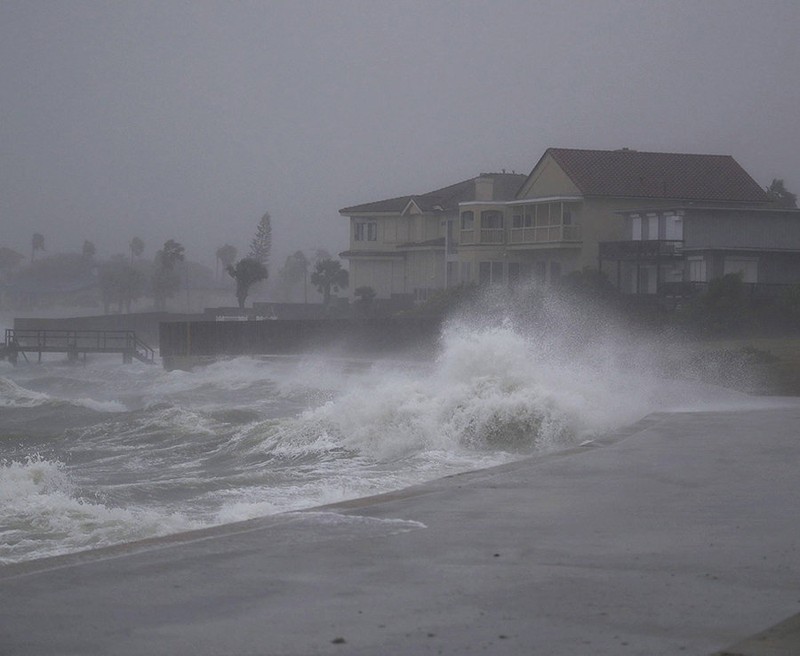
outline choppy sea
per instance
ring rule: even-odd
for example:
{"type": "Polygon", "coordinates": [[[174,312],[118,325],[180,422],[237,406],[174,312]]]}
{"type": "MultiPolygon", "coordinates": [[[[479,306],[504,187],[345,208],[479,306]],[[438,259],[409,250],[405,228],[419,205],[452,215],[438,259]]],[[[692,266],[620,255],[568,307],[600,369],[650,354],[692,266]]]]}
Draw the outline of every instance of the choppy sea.
{"type": "Polygon", "coordinates": [[[41,364],[0,365],[0,564],[56,555],[278,513],[397,489],[427,480],[578,445],[656,411],[736,399],[726,392],[661,378],[633,356],[631,346],[582,349],[578,343],[557,346],[506,321],[488,327],[454,321],[443,333],[436,357],[429,361],[341,359],[315,354],[293,358],[235,358],[185,372],[140,364],[122,365],[120,356],[96,356],[76,365],[55,354],[41,364]]]}

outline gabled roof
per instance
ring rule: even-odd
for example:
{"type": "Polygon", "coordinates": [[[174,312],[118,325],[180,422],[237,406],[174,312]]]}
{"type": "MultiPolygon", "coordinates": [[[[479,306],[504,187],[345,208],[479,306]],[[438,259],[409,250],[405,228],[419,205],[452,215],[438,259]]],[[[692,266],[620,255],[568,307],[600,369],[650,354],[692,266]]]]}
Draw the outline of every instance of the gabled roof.
{"type": "MultiPolygon", "coordinates": [[[[475,177],[443,188],[419,195],[403,196],[340,209],[339,213],[346,216],[354,214],[387,213],[402,213],[412,201],[423,212],[446,211],[454,211],[458,209],[458,203],[475,201],[475,177]]],[[[478,177],[493,179],[493,201],[500,201],[513,199],[527,176],[514,173],[485,173],[478,177]]]]}
{"type": "Polygon", "coordinates": [[[618,150],[594,150],[549,148],[534,168],[529,179],[549,154],[585,196],[593,196],[680,199],[694,201],[719,201],[765,203],[769,200],[765,192],[758,184],[730,155],[719,155],[645,152],[626,149],[618,150]]]}

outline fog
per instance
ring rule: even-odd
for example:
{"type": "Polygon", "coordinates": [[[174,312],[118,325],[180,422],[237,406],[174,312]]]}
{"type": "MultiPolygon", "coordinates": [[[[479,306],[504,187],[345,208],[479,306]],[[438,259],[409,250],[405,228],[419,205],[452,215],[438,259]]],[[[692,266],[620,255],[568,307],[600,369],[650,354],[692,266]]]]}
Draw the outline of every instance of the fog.
{"type": "Polygon", "coordinates": [[[341,207],[398,195],[420,193],[489,171],[529,172],[547,147],[620,148],[730,154],[765,187],[776,176],[795,192],[800,188],[800,48],[797,37],[800,7],[796,1],[596,1],[390,2],[41,2],[4,0],[0,14],[0,244],[27,254],[33,231],[45,234],[47,252],[80,250],[85,238],[96,243],[99,258],[125,251],[133,235],[145,240],[147,258],[169,237],[185,244],[187,257],[213,266],[215,250],[227,241],[244,252],[264,211],[272,214],[273,272],[293,250],[323,247],[334,253],[347,247],[347,220],[337,214],[341,207]]]}

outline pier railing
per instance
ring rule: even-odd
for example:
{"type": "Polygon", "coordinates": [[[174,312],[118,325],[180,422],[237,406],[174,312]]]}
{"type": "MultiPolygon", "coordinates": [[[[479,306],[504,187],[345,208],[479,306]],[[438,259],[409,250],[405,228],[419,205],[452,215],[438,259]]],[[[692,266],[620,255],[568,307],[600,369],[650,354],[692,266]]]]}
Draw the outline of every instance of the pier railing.
{"type": "Polygon", "coordinates": [[[125,330],[59,330],[55,329],[35,330],[6,329],[3,349],[5,356],[15,362],[20,353],[27,359],[27,353],[36,353],[40,362],[44,353],[66,353],[70,359],[77,359],[81,355],[85,356],[89,353],[118,353],[123,355],[123,362],[128,363],[134,359],[147,363],[155,363],[155,350],[135,335],[135,331],[125,330]]]}

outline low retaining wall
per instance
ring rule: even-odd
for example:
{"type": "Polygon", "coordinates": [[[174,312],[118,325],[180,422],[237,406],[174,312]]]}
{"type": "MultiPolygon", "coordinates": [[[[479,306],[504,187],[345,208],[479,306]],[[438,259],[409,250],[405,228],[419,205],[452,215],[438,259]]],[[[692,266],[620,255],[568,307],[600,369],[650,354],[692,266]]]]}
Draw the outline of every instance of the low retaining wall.
{"type": "Polygon", "coordinates": [[[253,355],[288,355],[324,351],[338,355],[365,357],[387,356],[401,353],[420,356],[430,353],[436,345],[440,334],[441,323],[438,319],[408,318],[377,318],[357,321],[344,319],[303,320],[225,321],[193,321],[165,322],[160,324],[159,350],[165,369],[182,368],[220,356],[253,355]]]}

